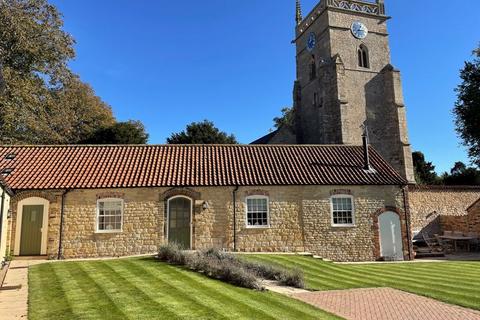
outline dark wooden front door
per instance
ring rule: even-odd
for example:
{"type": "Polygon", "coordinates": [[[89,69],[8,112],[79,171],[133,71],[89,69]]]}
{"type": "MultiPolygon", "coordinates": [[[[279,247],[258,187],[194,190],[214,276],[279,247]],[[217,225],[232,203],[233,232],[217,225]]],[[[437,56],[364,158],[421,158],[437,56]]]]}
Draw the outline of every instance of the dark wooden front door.
{"type": "Polygon", "coordinates": [[[32,256],[41,254],[42,231],[43,223],[44,205],[25,205],[23,207],[22,214],[20,248],[20,255],[26,256],[32,255],[32,256]]]}
{"type": "Polygon", "coordinates": [[[176,243],[184,249],[191,249],[191,211],[192,205],[191,200],[187,198],[180,197],[169,200],[169,205],[168,233],[168,239],[169,243],[176,243]]]}

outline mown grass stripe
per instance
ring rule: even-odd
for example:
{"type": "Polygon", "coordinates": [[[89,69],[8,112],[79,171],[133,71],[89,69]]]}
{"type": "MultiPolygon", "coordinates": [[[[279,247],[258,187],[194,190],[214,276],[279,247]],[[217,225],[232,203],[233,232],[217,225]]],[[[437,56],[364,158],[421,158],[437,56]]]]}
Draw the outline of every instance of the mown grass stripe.
{"type": "MultiPolygon", "coordinates": [[[[410,281],[420,284],[429,283],[429,287],[434,286],[443,286],[445,292],[452,291],[447,289],[454,289],[456,292],[458,288],[470,292],[475,295],[479,292],[470,286],[464,285],[460,282],[455,280],[453,282],[444,277],[435,277],[425,276],[419,273],[415,270],[410,269],[407,275],[402,275],[397,271],[388,269],[372,270],[375,269],[364,266],[347,266],[340,268],[336,266],[334,268],[338,270],[337,273],[346,273],[350,274],[354,277],[361,278],[376,279],[377,284],[382,283],[382,279],[378,279],[378,275],[389,275],[396,278],[408,279],[410,281]],[[370,273],[365,273],[367,269],[370,273]],[[373,274],[373,276],[368,276],[368,274],[373,274]],[[362,273],[358,271],[362,269],[362,273]]],[[[328,263],[323,266],[328,267],[328,263]]],[[[383,282],[384,284],[388,282],[383,282]]]]}
{"type": "MultiPolygon", "coordinates": [[[[289,299],[284,299],[284,297],[279,295],[273,294],[272,293],[268,299],[257,299],[263,295],[268,295],[268,293],[263,293],[250,290],[229,285],[227,285],[229,289],[235,290],[237,293],[242,295],[241,300],[246,303],[245,306],[255,307],[255,313],[251,313],[253,317],[258,317],[262,313],[267,314],[261,310],[271,309],[274,314],[267,316],[277,319],[280,317],[284,317],[291,318],[300,317],[303,319],[308,319],[312,314],[305,311],[313,311],[303,305],[302,304],[301,309],[293,306],[291,303],[290,306],[286,306],[286,302],[289,299]]],[[[166,267],[177,273],[175,276],[179,277],[179,273],[185,272],[186,273],[191,273],[191,272],[172,266],[168,266],[166,267]]],[[[319,316],[317,310],[315,310],[315,315],[314,319],[319,316]]],[[[218,282],[223,287],[225,293],[225,285],[219,281],[218,282]]],[[[218,281],[210,280],[209,283],[214,283],[218,281]]]]}
{"type": "MultiPolygon", "coordinates": [[[[415,265],[415,272],[418,270],[426,271],[426,272],[442,275],[442,276],[457,277],[461,279],[465,279],[468,277],[473,280],[475,279],[480,281],[480,264],[476,265],[477,270],[476,272],[468,271],[461,266],[457,265],[450,265],[447,263],[442,263],[438,264],[433,262],[431,265],[425,265],[423,264],[419,266],[415,265]]],[[[408,263],[400,266],[405,269],[412,270],[408,263]]]]}
{"type": "MultiPolygon", "coordinates": [[[[309,265],[300,263],[296,263],[289,258],[287,258],[283,265],[291,269],[299,269],[303,271],[307,282],[307,286],[311,289],[320,290],[333,290],[355,288],[360,288],[367,287],[367,285],[360,285],[357,283],[353,283],[349,280],[352,278],[347,278],[347,281],[339,279],[337,279],[337,273],[327,272],[322,268],[318,266],[314,265],[309,265]],[[316,281],[321,279],[322,283],[328,282],[330,285],[327,287],[323,286],[319,287],[315,286],[316,281]]],[[[273,257],[271,258],[281,260],[279,257],[273,257]]],[[[281,266],[283,261],[278,261],[281,266]]]]}
{"type": "Polygon", "coordinates": [[[81,294],[77,294],[75,298],[75,309],[81,309],[83,313],[95,313],[102,317],[111,317],[119,319],[128,318],[119,308],[116,304],[105,292],[102,287],[97,284],[86,271],[82,268],[80,264],[69,262],[71,263],[59,264],[58,267],[62,272],[62,274],[69,274],[71,279],[73,280],[77,289],[81,291],[81,294]],[[85,300],[85,303],[79,306],[81,300],[85,300]],[[88,306],[88,309],[83,307],[88,306]]]}
{"type": "Polygon", "coordinates": [[[72,310],[71,305],[62,286],[62,279],[56,272],[53,266],[53,263],[47,263],[31,267],[28,274],[29,278],[29,285],[28,308],[29,319],[34,320],[39,319],[54,319],[64,317],[67,319],[76,319],[75,315],[72,310]],[[37,309],[32,307],[35,305],[48,305],[48,309],[37,309]]]}
{"type": "MultiPolygon", "coordinates": [[[[223,284],[217,287],[213,285],[216,281],[206,281],[202,276],[155,261],[153,266],[150,262],[145,263],[138,260],[133,260],[129,263],[136,264],[146,272],[159,281],[162,281],[162,276],[165,276],[177,279],[182,282],[183,289],[188,292],[194,292],[197,298],[200,298],[204,300],[208,298],[214,298],[214,301],[222,301],[226,304],[236,305],[233,316],[239,316],[245,313],[252,315],[252,316],[257,315],[267,319],[275,319],[274,317],[266,313],[262,310],[251,305],[244,303],[244,299],[241,301],[232,297],[237,295],[238,293],[233,294],[232,296],[230,288],[226,288],[223,284]],[[162,275],[158,275],[159,269],[162,271],[162,275]]],[[[215,309],[221,308],[224,309],[224,306],[216,303],[212,303],[215,309]]],[[[243,298],[247,295],[243,292],[242,292],[243,298]]]]}
{"type": "MultiPolygon", "coordinates": [[[[342,278],[342,274],[348,273],[352,275],[352,277],[359,278],[368,278],[374,280],[366,282],[368,285],[378,286],[379,282],[378,277],[366,277],[365,270],[369,271],[374,268],[383,267],[379,271],[375,271],[376,273],[409,280],[417,283],[421,285],[425,282],[423,279],[430,280],[439,280],[437,279],[430,279],[427,277],[417,276],[415,271],[410,270],[407,276],[402,275],[394,271],[389,271],[388,267],[395,267],[399,265],[379,265],[371,266],[367,265],[345,266],[334,265],[330,263],[317,262],[319,270],[326,270],[322,268],[334,270],[338,280],[338,278],[342,278]],[[351,272],[346,271],[351,269],[351,272]],[[362,273],[357,271],[362,270],[362,273]]],[[[460,286],[456,280],[455,285],[450,284],[453,282],[446,281],[443,278],[441,282],[437,282],[434,286],[443,288],[443,292],[451,293],[451,289],[462,289],[463,291],[467,291],[474,296],[478,295],[478,291],[470,286],[460,286]]],[[[298,260],[309,258],[302,257],[298,260]]],[[[464,296],[468,296],[466,293],[464,296]]]]}
{"type": "MultiPolygon", "coordinates": [[[[179,286],[176,282],[180,282],[180,278],[165,276],[162,278],[157,276],[148,270],[128,260],[124,260],[121,264],[112,265],[112,268],[120,274],[129,273],[135,277],[138,284],[143,290],[153,296],[155,295],[155,291],[153,279],[161,283],[168,288],[168,294],[178,299],[190,301],[190,305],[195,303],[199,318],[208,314],[213,318],[218,319],[226,319],[228,318],[222,311],[217,308],[212,308],[205,299],[201,299],[198,295],[199,292],[195,290],[192,286],[187,286],[183,283],[179,286]]],[[[188,312],[194,312],[192,310],[188,312]]]]}
{"type": "Polygon", "coordinates": [[[127,279],[115,272],[107,263],[117,263],[118,261],[109,262],[101,261],[96,261],[82,264],[91,274],[93,279],[111,296],[114,301],[118,301],[122,311],[131,319],[141,319],[149,316],[149,312],[148,311],[152,309],[164,313],[166,318],[173,319],[181,319],[178,315],[152,299],[141,290],[129,279],[127,279]]]}
{"type": "MultiPolygon", "coordinates": [[[[377,287],[386,286],[426,296],[447,302],[480,310],[480,289],[478,285],[470,285],[467,280],[456,279],[456,276],[474,276],[476,272],[472,268],[480,264],[470,263],[445,263],[421,264],[417,268],[417,264],[376,264],[354,265],[338,265],[322,262],[309,257],[287,256],[273,256],[269,258],[276,263],[280,261],[288,268],[297,265],[304,270],[308,287],[316,289],[324,289],[312,282],[312,268],[326,275],[328,270],[333,273],[338,281],[337,288],[342,290],[345,286],[345,276],[369,283],[377,287]],[[434,276],[428,273],[427,267],[440,268],[434,276]],[[467,272],[462,274],[462,268],[465,264],[467,272]],[[442,277],[443,273],[447,275],[442,277]]],[[[257,256],[250,256],[255,260],[257,256]]],[[[475,284],[477,280],[470,282],[475,284]]]]}
{"type": "Polygon", "coordinates": [[[360,288],[371,286],[372,284],[371,282],[367,282],[357,278],[357,279],[350,277],[338,272],[338,270],[328,271],[330,269],[324,264],[323,268],[315,266],[314,264],[309,264],[298,259],[298,261],[293,261],[288,258],[279,255],[279,259],[282,260],[287,261],[303,270],[308,270],[312,274],[316,274],[317,272],[322,273],[326,275],[331,277],[337,281],[347,285],[351,287],[360,288]]]}
{"type": "Polygon", "coordinates": [[[449,281],[453,281],[460,284],[465,285],[471,288],[472,286],[477,284],[480,285],[480,275],[475,277],[467,277],[466,274],[456,274],[452,275],[450,270],[430,268],[422,268],[416,267],[413,272],[410,267],[405,265],[400,265],[395,268],[389,268],[388,270],[405,272],[417,275],[421,275],[423,278],[428,279],[435,281],[441,281],[445,280],[449,281]]]}
{"type": "Polygon", "coordinates": [[[58,320],[85,319],[166,319],[170,320],[181,319],[223,319],[227,318],[244,319],[339,319],[333,315],[296,300],[271,292],[260,292],[237,287],[214,280],[188,270],[160,263],[155,260],[142,259],[78,262],[59,262],[53,273],[50,266],[44,270],[33,269],[31,279],[31,290],[38,294],[31,297],[31,319],[54,319],[58,320]],[[52,293],[47,300],[45,293],[52,293]],[[69,290],[66,295],[62,291],[69,290]],[[71,302],[72,308],[67,310],[71,302]]]}
{"type": "MultiPolygon", "coordinates": [[[[304,272],[306,277],[307,283],[307,287],[312,290],[313,288],[318,289],[327,290],[338,289],[338,282],[331,278],[323,275],[313,274],[308,272],[304,272]],[[311,284],[315,284],[315,287],[310,287],[311,284]]],[[[286,264],[279,261],[275,257],[268,255],[263,256],[255,256],[255,259],[262,263],[271,264],[290,269],[295,269],[295,266],[290,263],[286,264]]],[[[348,289],[348,286],[344,287],[348,289]]]]}
{"type": "Polygon", "coordinates": [[[458,282],[446,281],[443,279],[435,283],[431,282],[432,279],[415,274],[415,272],[410,272],[407,276],[394,271],[382,270],[376,270],[372,271],[364,267],[357,267],[364,272],[369,271],[385,277],[396,279],[406,280],[412,283],[416,283],[422,286],[428,283],[428,287],[433,288],[437,290],[445,293],[454,294],[459,296],[471,297],[471,296],[480,298],[480,296],[478,292],[475,288],[458,285],[458,282]]]}

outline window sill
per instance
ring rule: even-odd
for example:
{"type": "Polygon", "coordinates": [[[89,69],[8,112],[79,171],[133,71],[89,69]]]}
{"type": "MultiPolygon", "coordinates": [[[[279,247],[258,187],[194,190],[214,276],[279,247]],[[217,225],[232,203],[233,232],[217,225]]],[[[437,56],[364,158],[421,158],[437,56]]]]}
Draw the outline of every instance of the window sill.
{"type": "Polygon", "coordinates": [[[99,230],[95,231],[95,234],[108,234],[123,233],[123,230],[99,230]]]}
{"type": "Polygon", "coordinates": [[[331,227],[336,228],[356,228],[357,226],[356,224],[336,225],[332,224],[331,227]]]}
{"type": "Polygon", "coordinates": [[[247,224],[246,228],[249,229],[269,229],[272,228],[268,225],[264,226],[248,226],[247,224]]]}

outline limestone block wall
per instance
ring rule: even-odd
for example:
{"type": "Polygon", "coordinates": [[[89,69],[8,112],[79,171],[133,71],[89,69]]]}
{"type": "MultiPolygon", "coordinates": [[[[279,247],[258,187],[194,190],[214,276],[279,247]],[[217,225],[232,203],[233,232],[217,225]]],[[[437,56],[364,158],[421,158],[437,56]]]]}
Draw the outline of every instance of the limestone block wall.
{"type": "MultiPolygon", "coordinates": [[[[306,251],[311,252],[322,257],[337,261],[372,261],[379,258],[378,229],[374,219],[379,212],[391,211],[387,208],[394,208],[404,214],[403,195],[402,190],[397,187],[362,187],[355,186],[343,191],[346,187],[328,188],[306,188],[302,202],[304,220],[305,246],[306,251]],[[329,196],[338,193],[349,193],[354,196],[355,218],[355,227],[342,228],[332,227],[329,196]]],[[[404,240],[404,256],[408,258],[408,242],[404,240]]],[[[404,223],[406,218],[401,217],[404,223]]],[[[404,234],[405,240],[408,235],[404,234]]]]}
{"type": "MultiPolygon", "coordinates": [[[[454,231],[461,232],[465,233],[469,231],[468,215],[455,216],[451,216],[443,215],[445,216],[440,216],[440,233],[437,234],[439,234],[443,232],[444,231],[454,231]]],[[[429,234],[432,235],[432,233],[429,234]]]]}
{"type": "Polygon", "coordinates": [[[133,189],[97,190],[75,190],[68,193],[65,202],[63,249],[63,256],[69,258],[81,258],[92,257],[138,255],[156,252],[161,241],[163,233],[163,203],[159,201],[158,192],[145,188],[137,188],[133,189]],[[112,197],[124,199],[123,231],[116,233],[96,233],[96,221],[97,199],[112,197]]]}
{"type": "Polygon", "coordinates": [[[474,232],[478,234],[480,234],[480,206],[477,202],[477,204],[469,210],[468,215],[467,222],[468,220],[468,231],[470,232],[474,232]]]}
{"type": "MultiPolygon", "coordinates": [[[[391,207],[400,212],[404,212],[402,191],[399,187],[385,186],[269,186],[267,187],[240,187],[236,192],[235,214],[236,218],[236,250],[246,252],[293,252],[308,251],[325,258],[340,261],[359,261],[374,260],[378,258],[378,227],[375,222],[378,213],[391,207]],[[356,226],[348,228],[336,228],[331,226],[330,195],[343,192],[354,196],[356,226]],[[265,228],[248,228],[246,222],[246,196],[263,195],[269,197],[270,226],[265,228]]],[[[205,187],[203,188],[148,188],[71,190],[65,195],[62,252],[64,258],[78,258],[148,254],[157,252],[159,246],[167,241],[165,231],[168,199],[180,195],[193,199],[192,233],[192,249],[203,249],[214,247],[227,250],[234,250],[234,210],[233,195],[234,187],[205,187]],[[123,231],[116,233],[96,233],[97,200],[102,198],[120,198],[124,200],[123,231]]],[[[48,254],[50,258],[57,258],[59,239],[61,203],[63,190],[56,191],[24,192],[16,195],[12,203],[12,230],[15,230],[17,202],[23,199],[34,196],[49,200],[48,254]]],[[[13,249],[15,238],[14,234],[10,243],[13,249]]]]}
{"type": "Polygon", "coordinates": [[[411,186],[409,189],[409,203],[411,218],[412,229],[414,233],[424,232],[431,234],[442,232],[444,230],[452,230],[461,226],[467,214],[466,209],[478,199],[480,198],[480,187],[456,187],[434,186],[411,186]],[[457,219],[451,217],[458,217],[457,219]]]}
{"type": "MultiPolygon", "coordinates": [[[[293,186],[289,187],[246,188],[238,189],[238,199],[236,207],[237,216],[237,250],[247,252],[300,252],[304,251],[304,240],[301,201],[304,193],[304,187],[293,186]],[[269,197],[270,217],[269,216],[270,224],[269,228],[248,228],[246,221],[246,198],[253,195],[263,195],[269,197]]],[[[233,211],[231,214],[233,218],[233,211]]]]}
{"type": "Polygon", "coordinates": [[[468,209],[467,221],[468,227],[468,231],[470,232],[474,232],[480,234],[480,202],[477,201],[475,204],[468,209]]]}

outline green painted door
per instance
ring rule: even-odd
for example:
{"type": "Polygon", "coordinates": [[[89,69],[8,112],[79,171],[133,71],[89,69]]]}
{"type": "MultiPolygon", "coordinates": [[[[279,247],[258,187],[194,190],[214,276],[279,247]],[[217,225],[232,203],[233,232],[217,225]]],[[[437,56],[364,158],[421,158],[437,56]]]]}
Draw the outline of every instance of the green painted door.
{"type": "Polygon", "coordinates": [[[170,243],[176,243],[184,249],[191,249],[191,200],[184,198],[175,198],[169,201],[169,210],[168,233],[168,239],[170,243]]]}
{"type": "Polygon", "coordinates": [[[28,256],[31,255],[41,255],[41,242],[42,234],[41,229],[43,225],[43,219],[44,205],[23,205],[22,216],[21,234],[20,245],[20,255],[28,256]]]}

